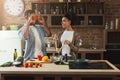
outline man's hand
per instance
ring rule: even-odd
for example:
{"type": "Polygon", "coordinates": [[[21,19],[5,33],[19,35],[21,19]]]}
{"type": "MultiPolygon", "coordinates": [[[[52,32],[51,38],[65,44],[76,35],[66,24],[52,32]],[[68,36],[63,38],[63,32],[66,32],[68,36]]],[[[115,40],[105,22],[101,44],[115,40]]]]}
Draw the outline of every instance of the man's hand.
{"type": "Polygon", "coordinates": [[[35,24],[36,20],[37,20],[37,16],[34,14],[32,14],[29,18],[27,22],[30,26],[30,24],[35,24]]]}
{"type": "Polygon", "coordinates": [[[44,18],[40,15],[38,15],[37,18],[39,23],[43,25],[46,25],[44,18]]]}

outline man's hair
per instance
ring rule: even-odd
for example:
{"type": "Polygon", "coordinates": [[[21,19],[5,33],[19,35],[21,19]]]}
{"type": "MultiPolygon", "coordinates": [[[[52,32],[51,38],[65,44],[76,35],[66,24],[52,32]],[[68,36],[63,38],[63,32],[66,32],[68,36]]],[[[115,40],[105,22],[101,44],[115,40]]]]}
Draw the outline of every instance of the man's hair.
{"type": "Polygon", "coordinates": [[[24,14],[25,17],[29,17],[33,12],[32,10],[26,10],[24,14]]]}

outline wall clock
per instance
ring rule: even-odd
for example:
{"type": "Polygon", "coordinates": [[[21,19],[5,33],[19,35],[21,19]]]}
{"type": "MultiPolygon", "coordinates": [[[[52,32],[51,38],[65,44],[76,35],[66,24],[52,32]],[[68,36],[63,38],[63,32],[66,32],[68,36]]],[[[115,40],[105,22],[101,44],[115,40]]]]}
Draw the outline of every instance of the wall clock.
{"type": "Polygon", "coordinates": [[[5,10],[9,15],[14,16],[18,16],[23,12],[24,8],[24,4],[23,0],[5,0],[4,7],[5,10]]]}

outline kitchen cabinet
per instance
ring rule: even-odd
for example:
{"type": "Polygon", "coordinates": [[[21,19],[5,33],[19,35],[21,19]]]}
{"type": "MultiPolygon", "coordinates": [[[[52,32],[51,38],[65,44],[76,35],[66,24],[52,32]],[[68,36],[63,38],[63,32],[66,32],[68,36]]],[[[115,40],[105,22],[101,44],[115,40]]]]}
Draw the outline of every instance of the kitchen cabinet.
{"type": "Polygon", "coordinates": [[[76,13],[76,20],[74,24],[75,27],[104,27],[104,2],[101,1],[97,2],[93,2],[83,1],[79,2],[73,1],[75,2],[69,2],[66,1],[62,2],[50,2],[38,3],[34,3],[30,4],[32,5],[32,8],[33,12],[38,13],[44,16],[45,18],[46,16],[47,23],[52,27],[59,27],[61,24],[61,20],[63,15],[68,12],[72,12],[76,13]]]}

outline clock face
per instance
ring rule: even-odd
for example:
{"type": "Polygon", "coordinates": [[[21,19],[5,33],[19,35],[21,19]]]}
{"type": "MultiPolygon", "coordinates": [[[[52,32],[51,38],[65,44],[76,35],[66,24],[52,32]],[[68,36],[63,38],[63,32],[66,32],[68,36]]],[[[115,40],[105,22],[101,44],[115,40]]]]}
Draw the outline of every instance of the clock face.
{"type": "Polygon", "coordinates": [[[22,13],[24,9],[24,5],[23,0],[5,0],[4,8],[7,13],[12,16],[17,16],[21,14],[22,13]]]}

